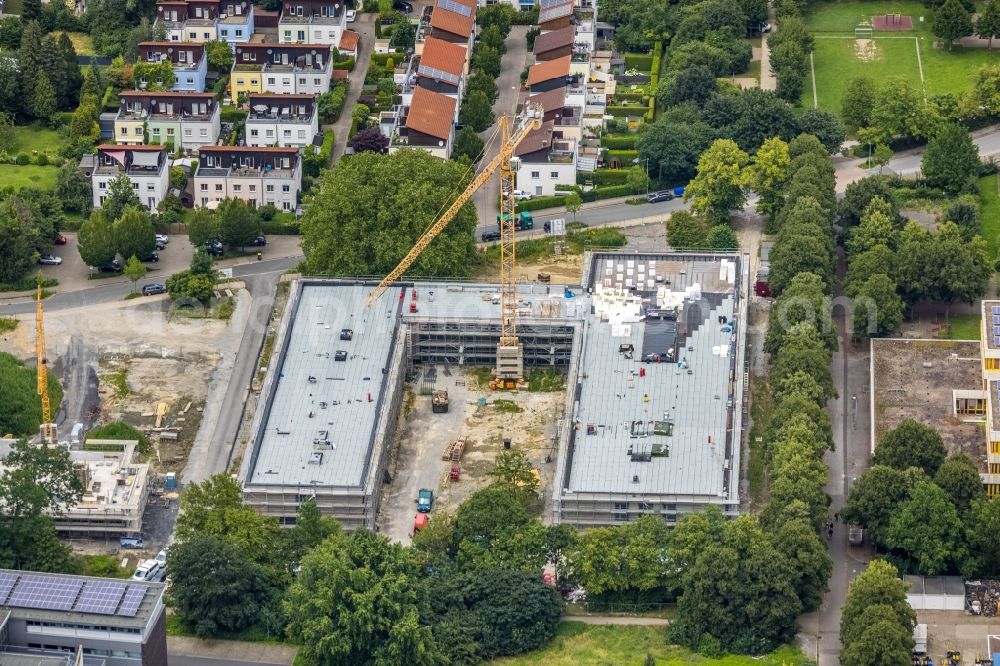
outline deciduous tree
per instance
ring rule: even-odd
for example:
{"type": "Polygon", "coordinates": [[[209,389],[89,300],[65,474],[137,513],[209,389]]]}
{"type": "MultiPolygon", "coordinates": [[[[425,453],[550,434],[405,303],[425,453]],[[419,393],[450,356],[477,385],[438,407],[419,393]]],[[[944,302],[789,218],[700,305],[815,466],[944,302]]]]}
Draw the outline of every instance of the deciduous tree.
{"type": "Polygon", "coordinates": [[[959,0],[947,0],[935,11],[932,24],[932,30],[935,35],[945,41],[950,51],[955,40],[973,34],[974,30],[970,13],[959,0]]]}
{"type": "Polygon", "coordinates": [[[904,304],[897,291],[897,285],[891,278],[882,272],[871,276],[858,287],[855,299],[853,315],[853,330],[855,337],[882,337],[894,334],[902,323],[904,311],[904,304]]]}
{"type": "Polygon", "coordinates": [[[484,142],[471,127],[464,127],[459,132],[453,144],[451,158],[457,160],[463,157],[467,158],[470,163],[475,163],[480,159],[484,146],[484,142]]]}
{"type": "Polygon", "coordinates": [[[116,250],[124,260],[129,257],[145,257],[153,251],[156,243],[155,232],[149,213],[143,208],[128,206],[112,226],[112,233],[114,238],[116,250]]]}
{"type": "Polygon", "coordinates": [[[962,531],[962,524],[955,507],[946,493],[931,481],[923,481],[916,484],[911,491],[910,498],[901,505],[897,513],[891,518],[885,541],[889,547],[905,551],[914,561],[922,574],[931,576],[947,573],[963,561],[965,553],[962,531]]]}
{"type": "Polygon", "coordinates": [[[705,216],[714,223],[728,223],[730,212],[742,208],[745,202],[745,193],[743,188],[745,180],[743,170],[750,158],[731,139],[717,139],[699,158],[696,177],[687,186],[684,196],[686,201],[690,201],[692,210],[705,216]]]}
{"type": "Polygon", "coordinates": [[[126,277],[132,282],[132,293],[135,293],[135,288],[137,281],[143,279],[147,273],[147,268],[135,255],[131,255],[125,264],[123,272],[126,277]]]}
{"type": "Polygon", "coordinates": [[[143,206],[128,176],[123,173],[108,181],[107,194],[101,207],[110,223],[115,223],[127,207],[132,206],[138,208],[143,206]]]}
{"type": "Polygon", "coordinates": [[[95,210],[81,226],[78,235],[78,249],[84,262],[88,266],[96,268],[106,265],[115,259],[117,252],[115,238],[110,224],[104,212],[95,210]]]}
{"type": "Polygon", "coordinates": [[[951,455],[942,463],[934,477],[934,481],[949,497],[960,515],[965,516],[972,503],[984,496],[983,484],[975,462],[964,453],[959,452],[951,455]]]}
{"type": "Polygon", "coordinates": [[[187,223],[187,228],[190,242],[197,247],[201,247],[206,243],[220,236],[220,231],[217,216],[211,211],[204,208],[197,208],[187,223]]]}
{"type": "Polygon", "coordinates": [[[494,486],[504,490],[523,501],[536,495],[539,483],[539,479],[531,462],[524,452],[516,450],[501,451],[496,457],[493,469],[488,473],[494,480],[494,486]]]}
{"type": "Polygon", "coordinates": [[[773,215],[784,201],[784,194],[783,189],[789,177],[790,159],[788,153],[788,144],[777,137],[772,137],[764,142],[752,158],[751,163],[747,169],[747,185],[756,192],[760,198],[757,204],[758,211],[767,215],[773,215]]]}
{"type": "Polygon", "coordinates": [[[986,3],[982,12],[977,19],[975,25],[975,32],[977,36],[984,39],[988,39],[988,48],[992,49],[992,40],[996,37],[1000,36],[1000,3],[992,1],[986,3]]]}
{"type": "Polygon", "coordinates": [[[218,207],[216,214],[220,234],[224,243],[230,247],[238,247],[242,249],[253,242],[260,233],[262,228],[260,216],[256,209],[241,199],[224,199],[218,207]]]}
{"type": "Polygon", "coordinates": [[[946,457],[946,451],[940,434],[932,428],[912,419],[905,419],[898,426],[887,432],[879,439],[872,457],[872,465],[886,465],[901,470],[911,467],[918,467],[931,477],[936,473],[946,457]]]}
{"type": "Polygon", "coordinates": [[[981,167],[978,150],[964,127],[953,124],[947,124],[929,140],[922,159],[922,172],[928,183],[953,194],[974,186],[981,167]]]}
{"type": "Polygon", "coordinates": [[[668,244],[675,249],[700,248],[705,246],[710,228],[707,222],[700,216],[694,215],[687,211],[676,211],[671,214],[666,223],[666,232],[668,244]]]}
{"type": "MultiPolygon", "coordinates": [[[[913,648],[912,631],[917,619],[906,598],[907,584],[901,580],[895,566],[883,560],[875,560],[851,582],[841,616],[841,627],[840,632],[845,651],[850,655],[855,641],[873,626],[878,626],[867,609],[878,606],[885,606],[880,610],[881,622],[885,622],[903,631],[900,640],[908,657],[913,648]]],[[[853,662],[849,664],[845,660],[845,666],[860,666],[871,662],[865,661],[853,662]]],[[[875,663],[897,663],[893,661],[875,663]]]]}
{"type": "Polygon", "coordinates": [[[475,132],[482,132],[488,128],[493,124],[494,118],[490,101],[486,94],[480,90],[475,90],[468,94],[460,109],[460,120],[463,124],[471,127],[475,132]]]}

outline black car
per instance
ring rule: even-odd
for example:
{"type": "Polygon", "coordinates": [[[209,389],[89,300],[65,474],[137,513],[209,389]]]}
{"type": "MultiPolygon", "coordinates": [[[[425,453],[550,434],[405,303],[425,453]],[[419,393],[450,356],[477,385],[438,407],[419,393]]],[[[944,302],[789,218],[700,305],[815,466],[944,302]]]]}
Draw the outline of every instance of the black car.
{"type": "Polygon", "coordinates": [[[165,285],[158,283],[154,283],[146,285],[142,288],[142,295],[145,296],[155,295],[167,293],[165,285]]]}
{"type": "Polygon", "coordinates": [[[482,233],[481,238],[483,242],[488,242],[500,240],[501,236],[500,231],[489,231],[482,233]]]}
{"type": "Polygon", "coordinates": [[[205,244],[205,249],[208,254],[215,256],[223,256],[224,252],[224,245],[220,242],[216,241],[205,244]]]}
{"type": "Polygon", "coordinates": [[[122,272],[122,265],[116,260],[114,260],[108,264],[99,267],[99,271],[103,273],[117,273],[122,272]]]}
{"type": "Polygon", "coordinates": [[[407,2],[404,0],[393,0],[393,9],[409,14],[413,12],[413,7],[411,3],[407,2]]]}
{"type": "Polygon", "coordinates": [[[263,234],[259,234],[250,245],[257,247],[261,247],[266,246],[266,238],[263,234]]]}
{"type": "Polygon", "coordinates": [[[656,203],[670,201],[674,199],[673,193],[666,191],[660,191],[647,195],[647,203],[656,203]]]}
{"type": "Polygon", "coordinates": [[[154,263],[159,261],[159,257],[158,253],[154,251],[144,256],[139,259],[143,262],[154,262],[154,263]]]}
{"type": "Polygon", "coordinates": [[[166,249],[166,244],[161,241],[156,241],[155,246],[155,250],[158,251],[162,251],[166,249]]]}

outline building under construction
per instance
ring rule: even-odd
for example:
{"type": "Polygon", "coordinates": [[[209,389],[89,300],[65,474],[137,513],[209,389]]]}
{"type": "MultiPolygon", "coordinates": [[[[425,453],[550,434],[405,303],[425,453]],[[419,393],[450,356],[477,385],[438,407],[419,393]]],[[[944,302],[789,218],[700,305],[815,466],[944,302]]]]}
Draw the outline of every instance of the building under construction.
{"type": "MultiPolygon", "coordinates": [[[[738,511],[748,261],[737,254],[640,254],[616,252],[587,254],[582,285],[519,284],[517,290],[517,334],[526,367],[565,367],[567,374],[566,410],[559,420],[554,520],[581,526],[613,524],[653,512],[673,521],[678,514],[716,503],[731,515],[738,511]]],[[[306,279],[295,282],[279,329],[250,443],[240,471],[246,499],[260,511],[293,523],[299,504],[312,498],[323,513],[338,518],[347,529],[374,528],[406,377],[414,365],[439,364],[495,367],[500,327],[500,296],[497,285],[456,282],[396,283],[368,309],[364,304],[375,283],[306,279]]]]}

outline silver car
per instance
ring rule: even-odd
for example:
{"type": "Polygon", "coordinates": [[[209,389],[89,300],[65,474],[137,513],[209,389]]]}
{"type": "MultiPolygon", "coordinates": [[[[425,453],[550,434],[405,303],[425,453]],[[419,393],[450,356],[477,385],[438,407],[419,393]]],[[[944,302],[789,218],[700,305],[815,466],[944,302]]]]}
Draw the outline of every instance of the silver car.
{"type": "Polygon", "coordinates": [[[38,260],[38,263],[44,265],[60,265],[62,262],[62,258],[49,254],[41,254],[38,260]]]}

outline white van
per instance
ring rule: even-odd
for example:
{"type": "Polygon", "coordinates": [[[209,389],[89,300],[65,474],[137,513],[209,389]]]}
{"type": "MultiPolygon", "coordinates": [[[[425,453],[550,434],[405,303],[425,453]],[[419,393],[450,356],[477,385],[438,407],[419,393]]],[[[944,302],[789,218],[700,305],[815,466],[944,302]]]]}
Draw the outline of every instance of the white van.
{"type": "Polygon", "coordinates": [[[134,572],[132,580],[147,581],[155,580],[161,567],[161,563],[154,559],[142,561],[134,572]]]}
{"type": "Polygon", "coordinates": [[[83,433],[84,427],[84,423],[76,423],[73,427],[71,432],[70,441],[72,445],[80,445],[83,433]]]}

